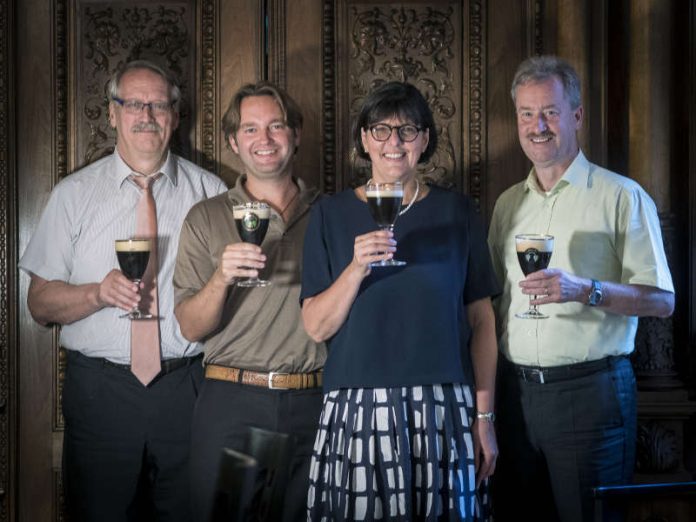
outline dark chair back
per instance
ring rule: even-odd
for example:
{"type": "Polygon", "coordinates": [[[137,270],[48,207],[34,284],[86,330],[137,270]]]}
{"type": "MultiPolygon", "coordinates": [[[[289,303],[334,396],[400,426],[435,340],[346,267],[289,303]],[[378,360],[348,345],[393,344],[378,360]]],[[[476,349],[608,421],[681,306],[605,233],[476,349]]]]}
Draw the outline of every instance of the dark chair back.
{"type": "Polygon", "coordinates": [[[294,451],[294,445],[293,438],[288,434],[252,427],[250,429],[246,452],[258,462],[258,476],[252,505],[253,519],[262,522],[276,522],[282,520],[285,491],[288,485],[291,459],[294,451]]]}
{"type": "Polygon", "coordinates": [[[696,482],[682,482],[637,484],[597,487],[592,490],[595,500],[595,522],[601,522],[617,520],[664,520],[674,522],[693,522],[696,518],[696,482]]]}
{"type": "Polygon", "coordinates": [[[222,453],[211,520],[211,522],[247,522],[250,518],[251,504],[254,492],[258,468],[257,461],[248,455],[224,447],[222,453]]]}

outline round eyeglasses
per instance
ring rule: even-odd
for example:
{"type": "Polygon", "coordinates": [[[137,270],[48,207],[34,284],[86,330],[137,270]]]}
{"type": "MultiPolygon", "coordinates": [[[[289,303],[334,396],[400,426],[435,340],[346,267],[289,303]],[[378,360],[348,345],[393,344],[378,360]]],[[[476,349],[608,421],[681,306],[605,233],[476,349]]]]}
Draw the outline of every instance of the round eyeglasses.
{"type": "Polygon", "coordinates": [[[370,125],[369,128],[373,138],[377,141],[383,142],[389,140],[394,130],[396,130],[401,141],[406,142],[411,142],[415,140],[422,129],[416,125],[410,124],[406,124],[398,126],[393,126],[383,123],[370,125]]]}

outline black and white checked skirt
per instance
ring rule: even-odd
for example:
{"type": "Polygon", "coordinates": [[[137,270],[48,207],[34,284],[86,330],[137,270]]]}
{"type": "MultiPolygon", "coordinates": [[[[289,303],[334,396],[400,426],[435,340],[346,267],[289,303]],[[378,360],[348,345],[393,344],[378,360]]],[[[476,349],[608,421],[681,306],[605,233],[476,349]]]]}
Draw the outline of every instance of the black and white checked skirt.
{"type": "Polygon", "coordinates": [[[308,513],[310,521],[379,520],[429,520],[472,521],[487,520],[488,503],[487,492],[476,492],[473,441],[470,427],[474,412],[471,388],[461,383],[410,387],[343,389],[326,394],[312,456],[308,497],[308,513]]]}

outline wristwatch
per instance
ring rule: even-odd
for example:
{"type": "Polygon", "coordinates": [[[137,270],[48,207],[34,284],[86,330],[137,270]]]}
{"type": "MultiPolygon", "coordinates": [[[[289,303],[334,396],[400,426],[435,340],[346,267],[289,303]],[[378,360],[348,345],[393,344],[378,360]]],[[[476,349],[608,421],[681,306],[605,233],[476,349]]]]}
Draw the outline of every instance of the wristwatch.
{"type": "Polygon", "coordinates": [[[590,291],[588,297],[588,306],[597,306],[602,304],[603,300],[603,293],[602,284],[598,280],[592,279],[592,283],[590,291]]]}

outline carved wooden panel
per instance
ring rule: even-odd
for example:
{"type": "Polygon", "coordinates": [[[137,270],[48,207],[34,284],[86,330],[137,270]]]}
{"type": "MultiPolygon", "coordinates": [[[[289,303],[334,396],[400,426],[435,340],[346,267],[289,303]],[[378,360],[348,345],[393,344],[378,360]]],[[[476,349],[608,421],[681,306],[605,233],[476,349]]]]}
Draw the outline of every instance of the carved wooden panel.
{"type": "Polygon", "coordinates": [[[420,168],[420,174],[424,179],[446,186],[457,186],[468,192],[466,167],[470,159],[481,160],[480,153],[468,154],[482,146],[482,136],[478,130],[484,114],[479,109],[476,113],[480,120],[469,122],[469,116],[486,97],[482,87],[485,75],[482,68],[484,28],[482,21],[483,7],[481,2],[460,2],[450,1],[422,3],[359,2],[347,1],[335,6],[325,2],[324,51],[336,57],[335,69],[329,67],[324,73],[324,92],[337,94],[324,99],[327,120],[324,127],[335,140],[324,147],[327,164],[337,155],[335,176],[329,166],[324,186],[328,191],[363,182],[369,175],[365,164],[351,155],[350,124],[366,95],[379,84],[393,80],[410,82],[419,88],[430,104],[438,128],[439,142],[437,151],[428,163],[420,168]],[[469,132],[476,134],[476,139],[468,140],[469,150],[461,152],[469,132]],[[464,44],[468,49],[469,60],[462,60],[464,44]],[[472,49],[465,37],[479,42],[472,49]],[[476,25],[472,27],[468,25],[470,13],[476,25]],[[471,68],[464,70],[464,62],[471,68]]]}
{"type": "MultiPolygon", "coordinates": [[[[635,349],[632,361],[638,382],[639,389],[667,389],[684,386],[678,378],[678,374],[676,370],[676,360],[673,318],[640,317],[635,342],[635,349]]],[[[671,213],[660,213],[660,221],[665,251],[670,268],[674,274],[675,242],[677,232],[675,228],[675,216],[671,213]]]]}
{"type": "Polygon", "coordinates": [[[13,155],[8,153],[14,141],[12,115],[14,111],[14,86],[13,65],[9,58],[14,54],[11,45],[13,21],[10,2],[3,0],[0,4],[0,87],[0,159],[0,240],[0,274],[2,274],[0,289],[0,521],[8,521],[13,519],[15,508],[16,481],[15,480],[15,453],[17,446],[14,438],[16,422],[16,395],[13,391],[15,385],[16,337],[16,307],[9,304],[16,302],[16,279],[12,276],[16,260],[15,229],[15,204],[16,182],[13,155]]]}
{"type": "Polygon", "coordinates": [[[74,70],[70,71],[74,82],[75,100],[74,114],[75,136],[73,168],[87,164],[112,151],[115,141],[115,133],[108,123],[108,99],[106,88],[109,77],[123,64],[134,59],[148,59],[170,71],[178,80],[182,91],[181,118],[180,125],[172,140],[172,150],[190,158],[192,149],[188,134],[192,125],[193,105],[195,90],[195,65],[196,7],[194,2],[124,2],[78,1],[75,12],[75,53],[77,58],[74,70]]]}

